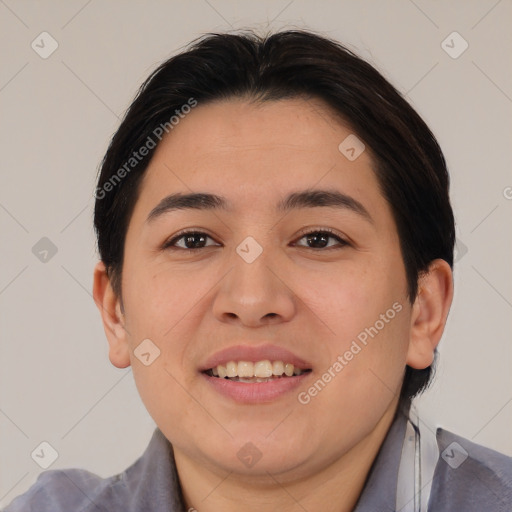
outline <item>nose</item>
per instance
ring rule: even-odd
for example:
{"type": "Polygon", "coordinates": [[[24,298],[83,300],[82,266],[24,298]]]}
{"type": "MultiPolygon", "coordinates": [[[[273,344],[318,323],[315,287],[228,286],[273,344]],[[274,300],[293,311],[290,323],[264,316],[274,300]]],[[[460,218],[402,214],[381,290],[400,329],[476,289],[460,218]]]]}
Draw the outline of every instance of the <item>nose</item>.
{"type": "Polygon", "coordinates": [[[275,263],[268,255],[268,251],[264,251],[255,261],[248,263],[237,255],[234,259],[234,266],[221,282],[213,301],[213,314],[219,321],[251,327],[256,327],[290,321],[296,313],[297,305],[297,299],[292,290],[286,282],[286,278],[275,263]]]}

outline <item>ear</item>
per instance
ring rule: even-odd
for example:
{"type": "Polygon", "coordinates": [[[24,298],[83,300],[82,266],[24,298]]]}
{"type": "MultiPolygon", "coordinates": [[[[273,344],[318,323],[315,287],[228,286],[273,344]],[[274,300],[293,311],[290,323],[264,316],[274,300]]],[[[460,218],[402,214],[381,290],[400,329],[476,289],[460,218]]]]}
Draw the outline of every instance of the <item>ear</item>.
{"type": "Polygon", "coordinates": [[[93,293],[94,300],[100,312],[105,332],[109,345],[109,358],[112,364],[119,368],[124,368],[130,365],[130,353],[126,330],[125,329],[125,319],[122,311],[120,298],[117,297],[112,288],[104,263],[100,261],[96,265],[94,270],[93,293]]]}
{"type": "Polygon", "coordinates": [[[453,275],[449,264],[440,258],[432,261],[427,272],[421,275],[418,281],[418,293],[412,308],[411,319],[410,339],[406,362],[409,367],[416,369],[424,369],[431,365],[434,359],[434,352],[442,336],[453,297],[453,275]]]}

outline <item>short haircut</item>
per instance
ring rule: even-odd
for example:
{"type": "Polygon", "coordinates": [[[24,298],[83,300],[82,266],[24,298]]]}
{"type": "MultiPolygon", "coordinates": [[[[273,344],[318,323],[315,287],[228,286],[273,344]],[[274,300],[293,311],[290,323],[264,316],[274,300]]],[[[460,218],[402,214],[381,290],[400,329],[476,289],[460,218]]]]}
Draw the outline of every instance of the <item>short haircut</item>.
{"type": "MultiPolygon", "coordinates": [[[[139,192],[141,179],[161,138],[154,135],[171,131],[174,118],[194,102],[199,105],[215,101],[239,98],[262,102],[285,99],[302,98],[323,100],[334,114],[358,136],[370,150],[375,174],[382,194],[389,204],[397,228],[406,274],[409,300],[412,304],[418,292],[418,279],[434,259],[444,259],[453,269],[453,252],[455,240],[454,218],[449,197],[449,177],[444,156],[433,134],[423,120],[402,96],[375,68],[338,42],[307,30],[289,30],[263,36],[247,31],[236,33],[209,33],[193,41],[186,50],[172,57],[159,66],[141,86],[112,140],[101,164],[97,186],[94,219],[100,257],[105,264],[115,293],[121,298],[121,279],[126,233],[139,192]],[[148,148],[146,156],[135,161],[132,154],[143,147],[148,148]]],[[[434,369],[433,365],[419,371],[406,366],[400,398],[408,400],[427,387],[434,369]]]]}

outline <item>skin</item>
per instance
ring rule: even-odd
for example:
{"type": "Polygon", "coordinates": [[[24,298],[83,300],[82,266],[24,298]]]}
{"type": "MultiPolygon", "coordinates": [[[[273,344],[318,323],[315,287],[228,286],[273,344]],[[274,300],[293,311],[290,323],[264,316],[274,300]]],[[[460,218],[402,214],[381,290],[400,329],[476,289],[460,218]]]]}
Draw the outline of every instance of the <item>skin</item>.
{"type": "Polygon", "coordinates": [[[389,205],[379,191],[369,147],[352,163],[337,148],[352,131],[335,119],[319,100],[292,99],[255,104],[239,99],[196,106],[160,144],[146,172],[127,232],[122,279],[122,302],[114,293],[101,261],[94,270],[94,297],[101,313],[109,345],[111,363],[120,368],[131,366],[142,400],[162,432],[172,444],[186,504],[202,512],[221,510],[294,510],[351,511],[354,507],[373,461],[394,417],[405,365],[422,369],[430,365],[443,331],[453,295],[452,272],[444,260],[433,260],[429,272],[419,279],[419,293],[413,304],[408,301],[406,277],[396,228],[389,205]],[[217,351],[240,343],[259,345],[268,342],[285,347],[312,364],[313,371],[299,391],[307,390],[350,346],[359,333],[376,322],[396,302],[403,308],[306,406],[298,402],[296,391],[264,404],[239,404],[211,389],[198,372],[198,365],[217,351]],[[351,211],[328,207],[304,208],[284,215],[275,211],[275,204],[289,193],[311,188],[332,188],[356,198],[370,212],[372,222],[351,211]],[[224,196],[234,204],[231,211],[177,210],[146,223],[147,214],[166,196],[176,192],[208,192],[224,196]],[[191,252],[161,248],[164,242],[186,227],[209,234],[208,247],[191,252]],[[330,228],[349,243],[341,246],[336,238],[329,239],[329,248],[311,248],[301,231],[330,228]],[[147,337],[162,351],[159,357],[147,367],[134,356],[134,349],[147,337]],[[234,250],[249,235],[261,245],[263,253],[249,265],[234,250]],[[237,452],[249,441],[262,453],[261,459],[249,469],[238,459],[237,452]]]}

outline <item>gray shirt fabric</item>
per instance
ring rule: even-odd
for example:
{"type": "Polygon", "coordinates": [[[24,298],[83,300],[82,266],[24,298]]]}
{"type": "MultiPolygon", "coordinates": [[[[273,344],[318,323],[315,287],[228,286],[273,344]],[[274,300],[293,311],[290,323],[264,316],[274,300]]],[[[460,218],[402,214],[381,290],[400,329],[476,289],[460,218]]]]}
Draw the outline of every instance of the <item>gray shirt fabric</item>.
{"type": "MultiPolygon", "coordinates": [[[[49,470],[42,473],[32,487],[24,494],[14,499],[4,512],[118,512],[185,512],[171,444],[157,427],[144,454],[121,474],[104,479],[85,470],[77,469],[49,470]]],[[[448,458],[441,456],[436,466],[429,504],[429,512],[512,512],[512,458],[478,445],[442,429],[437,429],[437,443],[441,454],[447,449],[448,458]],[[455,442],[467,452],[467,458],[457,467],[446,462],[453,453],[449,448],[455,442]]],[[[354,512],[380,512],[395,511],[397,477],[406,425],[406,417],[398,412],[373,464],[354,512]]],[[[200,504],[194,505],[201,512],[200,504]]]]}

